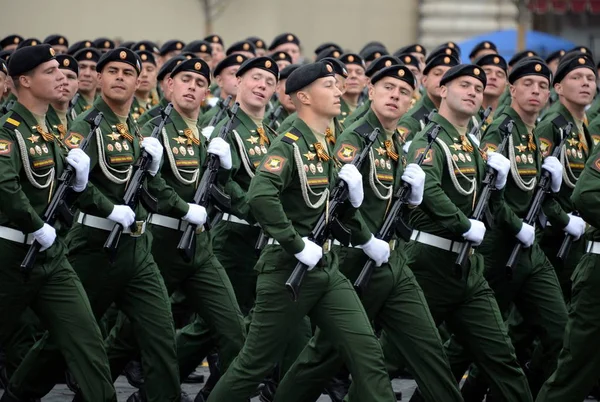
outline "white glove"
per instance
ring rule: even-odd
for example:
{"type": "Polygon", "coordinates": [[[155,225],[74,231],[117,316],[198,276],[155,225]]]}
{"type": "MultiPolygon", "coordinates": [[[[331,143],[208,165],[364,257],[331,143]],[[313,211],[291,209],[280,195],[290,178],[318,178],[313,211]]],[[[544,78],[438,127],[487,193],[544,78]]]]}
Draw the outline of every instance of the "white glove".
{"type": "Polygon", "coordinates": [[[525,248],[529,248],[534,243],[535,237],[535,228],[527,223],[523,222],[522,227],[516,236],[518,240],[522,243],[525,248]]]}
{"type": "Polygon", "coordinates": [[[574,240],[578,240],[582,236],[585,231],[586,225],[585,221],[581,218],[572,214],[568,214],[569,218],[569,222],[563,230],[574,237],[574,240]]]}
{"type": "Polygon", "coordinates": [[[131,225],[135,220],[135,214],[133,210],[129,206],[125,205],[114,205],[113,211],[111,213],[107,218],[108,219],[115,222],[120,224],[123,228],[127,228],[131,226],[131,225]]]}
{"type": "Polygon", "coordinates": [[[35,239],[41,246],[40,251],[43,251],[51,247],[54,242],[56,238],[56,233],[55,228],[45,223],[44,223],[43,227],[32,233],[35,239]]]}
{"type": "Polygon", "coordinates": [[[76,175],[73,186],[72,187],[75,192],[82,192],[86,188],[88,181],[90,163],[90,159],[88,155],[82,150],[78,148],[70,150],[65,160],[75,169],[76,175]]]}
{"type": "Polygon", "coordinates": [[[550,156],[545,158],[541,168],[547,171],[551,174],[551,188],[554,193],[559,193],[562,182],[563,166],[556,157],[550,156]]]}
{"type": "Polygon", "coordinates": [[[360,207],[364,198],[364,195],[362,183],[362,176],[358,170],[354,165],[350,164],[346,164],[340,169],[339,174],[339,178],[345,181],[348,187],[349,193],[349,199],[352,205],[356,208],[360,207]]]}
{"type": "Polygon", "coordinates": [[[506,184],[508,173],[510,169],[510,163],[508,159],[501,154],[496,152],[489,152],[488,157],[487,164],[496,171],[496,180],[495,187],[498,189],[502,189],[506,184]]]}
{"type": "Polygon", "coordinates": [[[232,161],[230,149],[230,145],[224,140],[221,138],[217,137],[210,140],[208,147],[207,152],[219,156],[220,164],[223,169],[227,170],[231,169],[232,165],[232,161]]]}
{"type": "Polygon", "coordinates": [[[469,219],[471,226],[467,232],[462,235],[466,240],[472,242],[476,246],[482,243],[486,230],[484,223],[480,221],[472,219],[469,219]]]}
{"type": "Polygon", "coordinates": [[[207,212],[205,207],[192,203],[188,203],[189,209],[186,215],[182,219],[198,226],[203,226],[207,219],[207,212]]]}
{"type": "Polygon", "coordinates": [[[374,261],[377,267],[381,266],[383,263],[387,263],[389,259],[391,251],[388,243],[382,240],[377,238],[372,235],[370,240],[361,247],[365,254],[374,261]]]}
{"type": "Polygon", "coordinates": [[[408,198],[408,204],[415,206],[420,205],[423,199],[424,187],[425,179],[426,175],[422,169],[418,164],[410,163],[405,169],[401,178],[405,182],[411,185],[411,189],[410,194],[408,198]]]}
{"type": "Polygon", "coordinates": [[[413,141],[407,141],[403,146],[402,148],[404,152],[404,153],[408,153],[410,146],[412,142],[413,141]]]}
{"type": "Polygon", "coordinates": [[[209,140],[215,127],[213,126],[207,126],[202,129],[201,134],[208,140],[209,140]]]}
{"type": "Polygon", "coordinates": [[[158,139],[151,137],[145,137],[141,143],[141,147],[145,149],[151,157],[151,162],[148,171],[149,175],[155,176],[159,170],[162,157],[163,153],[163,147],[158,139]]]}
{"type": "Polygon", "coordinates": [[[303,237],[302,239],[305,245],[304,249],[300,252],[294,255],[300,262],[308,266],[309,271],[313,269],[323,256],[323,252],[322,247],[320,247],[316,244],[308,239],[307,237],[303,237]]]}

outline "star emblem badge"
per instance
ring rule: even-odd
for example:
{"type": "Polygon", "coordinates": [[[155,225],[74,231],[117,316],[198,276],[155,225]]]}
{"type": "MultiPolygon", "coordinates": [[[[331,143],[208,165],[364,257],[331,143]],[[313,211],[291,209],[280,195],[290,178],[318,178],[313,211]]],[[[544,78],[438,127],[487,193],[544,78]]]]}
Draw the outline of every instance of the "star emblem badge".
{"type": "Polygon", "coordinates": [[[250,136],[246,141],[251,142],[249,143],[253,145],[258,143],[259,137],[254,136],[250,136]]]}
{"type": "Polygon", "coordinates": [[[462,149],[462,144],[456,143],[454,144],[452,144],[451,147],[454,148],[455,151],[458,151],[462,149]]]}
{"type": "Polygon", "coordinates": [[[40,137],[40,136],[33,134],[27,139],[29,140],[33,143],[37,143],[40,137]]]}
{"type": "Polygon", "coordinates": [[[183,144],[188,140],[184,137],[179,136],[177,137],[173,137],[173,140],[179,144],[183,144]]]}
{"type": "Polygon", "coordinates": [[[106,135],[114,141],[118,141],[120,138],[120,134],[116,133],[114,133],[106,135]]]}
{"type": "Polygon", "coordinates": [[[303,154],[303,156],[307,158],[308,161],[311,161],[315,159],[316,155],[316,154],[309,151],[308,153],[303,154]]]}
{"type": "Polygon", "coordinates": [[[376,148],[376,150],[380,156],[386,154],[386,150],[384,148],[380,147],[378,148],[376,148]]]}
{"type": "Polygon", "coordinates": [[[523,153],[527,148],[527,146],[522,144],[514,147],[521,153],[523,153]]]}

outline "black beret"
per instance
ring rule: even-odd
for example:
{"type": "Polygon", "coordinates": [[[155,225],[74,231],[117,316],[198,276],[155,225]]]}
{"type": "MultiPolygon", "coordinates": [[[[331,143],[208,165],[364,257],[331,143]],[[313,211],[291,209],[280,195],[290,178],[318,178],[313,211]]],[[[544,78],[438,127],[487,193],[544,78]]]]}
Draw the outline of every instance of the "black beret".
{"type": "Polygon", "coordinates": [[[342,49],[338,44],[330,42],[326,42],[318,46],[314,51],[315,55],[317,55],[324,50],[329,49],[334,49],[341,53],[344,51],[342,49]]]}
{"type": "Polygon", "coordinates": [[[102,72],[104,66],[110,62],[120,62],[128,64],[132,66],[136,71],[139,75],[141,71],[141,61],[138,55],[130,49],[120,47],[104,53],[98,62],[96,68],[97,72],[102,72]]]}
{"type": "Polygon", "coordinates": [[[61,69],[65,69],[73,71],[77,76],[79,72],[79,70],[78,63],[74,57],[69,55],[63,54],[61,54],[56,56],[56,60],[58,61],[60,70],[61,69]]]}
{"type": "Polygon", "coordinates": [[[265,42],[261,39],[257,37],[253,36],[249,37],[248,36],[247,40],[251,41],[254,45],[256,49],[266,49],[266,47],[265,42]]]}
{"type": "Polygon", "coordinates": [[[372,61],[382,56],[387,55],[389,54],[386,48],[375,44],[362,50],[360,53],[361,56],[364,60],[366,62],[372,61]]]}
{"type": "Polygon", "coordinates": [[[256,54],[256,50],[254,45],[251,41],[247,40],[242,40],[244,41],[239,41],[232,44],[226,51],[226,55],[228,56],[236,52],[243,52],[241,51],[253,53],[251,54],[255,55],[256,54]]]}
{"type": "Polygon", "coordinates": [[[157,75],[157,80],[160,81],[164,80],[164,79],[168,73],[169,75],[177,65],[182,62],[189,59],[186,58],[186,57],[179,55],[172,57],[165,62],[161,67],[157,75]]]}
{"type": "Polygon", "coordinates": [[[290,74],[301,66],[300,64],[290,64],[280,71],[280,80],[284,80],[288,78],[290,74]]]}
{"type": "Polygon", "coordinates": [[[578,52],[587,54],[590,58],[593,58],[593,54],[590,48],[585,46],[577,46],[567,52],[567,53],[571,53],[573,52],[577,53],[578,52]]]}
{"type": "Polygon", "coordinates": [[[447,47],[451,49],[452,49],[458,53],[458,57],[456,58],[460,59],[461,51],[460,46],[454,42],[450,41],[441,45],[440,47],[447,47]]]}
{"type": "Polygon", "coordinates": [[[434,58],[440,55],[451,56],[452,56],[457,59],[460,60],[460,53],[455,49],[457,48],[452,48],[446,45],[441,45],[434,49],[429,55],[426,59],[425,63],[427,64],[434,58]]]}
{"type": "Polygon", "coordinates": [[[361,54],[366,50],[369,48],[374,47],[378,47],[386,49],[386,54],[387,52],[387,50],[385,46],[382,42],[378,41],[370,41],[363,46],[359,52],[359,54],[361,54]]]}
{"type": "Polygon", "coordinates": [[[278,81],[279,77],[279,69],[277,65],[273,59],[269,57],[264,56],[262,57],[258,57],[246,60],[241,65],[236,74],[237,77],[241,77],[244,73],[254,68],[258,68],[267,71],[271,73],[275,76],[278,81]]]}
{"type": "Polygon", "coordinates": [[[469,58],[472,58],[476,56],[476,55],[479,51],[488,50],[492,50],[497,53],[497,47],[493,42],[489,41],[483,41],[479,43],[475,45],[475,46],[472,50],[469,55],[469,58]]]}
{"type": "Polygon", "coordinates": [[[279,51],[271,55],[272,58],[276,61],[287,61],[290,63],[292,63],[292,58],[287,52],[283,52],[279,51]]]}
{"type": "Polygon", "coordinates": [[[175,51],[181,51],[184,47],[185,46],[184,42],[183,42],[179,40],[169,40],[163,44],[159,50],[159,55],[163,56],[170,52],[175,51]]]}
{"type": "Polygon", "coordinates": [[[120,47],[128,48],[131,49],[132,47],[136,42],[132,41],[125,41],[120,44],[120,47]]]}
{"type": "Polygon", "coordinates": [[[204,38],[204,41],[213,44],[219,44],[224,47],[224,43],[222,39],[219,35],[213,34],[214,35],[210,35],[204,38]]]}
{"type": "Polygon", "coordinates": [[[593,71],[594,75],[597,75],[597,72],[595,64],[590,54],[588,53],[576,53],[572,52],[574,53],[569,53],[562,58],[557,68],[555,76],[552,85],[554,85],[561,82],[567,74],[576,69],[584,67],[584,68],[588,68],[593,71]]]}
{"type": "Polygon", "coordinates": [[[53,34],[45,38],[43,43],[49,44],[53,46],[58,45],[60,45],[68,47],[69,43],[67,39],[62,35],[57,34],[53,34]]]}
{"type": "Polygon", "coordinates": [[[539,56],[533,51],[529,50],[525,50],[515,54],[509,61],[508,64],[511,67],[519,61],[525,58],[530,57],[539,56]]]}
{"type": "Polygon", "coordinates": [[[131,47],[131,50],[136,51],[149,51],[153,53],[157,54],[161,53],[158,47],[154,42],[150,41],[140,41],[136,43],[131,47]]]}
{"type": "Polygon", "coordinates": [[[87,40],[83,40],[75,43],[70,46],[67,50],[67,54],[72,55],[73,55],[82,49],[92,48],[96,48],[92,41],[87,40]]]}
{"type": "Polygon", "coordinates": [[[114,41],[104,37],[94,39],[93,44],[95,48],[102,50],[110,50],[115,48],[115,43],[114,41]]]}
{"type": "Polygon", "coordinates": [[[325,58],[339,58],[342,54],[342,52],[334,48],[327,48],[323,50],[316,56],[316,61],[319,61],[325,58]]]}
{"type": "Polygon", "coordinates": [[[460,64],[460,60],[453,56],[449,56],[444,54],[439,54],[433,57],[428,57],[428,61],[423,70],[423,75],[427,75],[432,68],[439,66],[445,66],[452,67],[460,64]]]}
{"type": "Polygon", "coordinates": [[[9,35],[0,40],[0,48],[3,48],[7,46],[13,45],[17,45],[22,41],[25,39],[19,35],[9,35]]]}
{"type": "Polygon", "coordinates": [[[285,93],[287,94],[291,94],[300,90],[306,87],[314,82],[318,79],[326,77],[335,77],[334,67],[329,63],[321,61],[301,66],[291,73],[286,82],[285,93]]]}
{"type": "Polygon", "coordinates": [[[206,41],[202,40],[194,40],[196,41],[189,42],[183,49],[184,52],[201,53],[212,53],[212,47],[210,43],[206,41]]]}
{"type": "Polygon", "coordinates": [[[339,59],[331,57],[327,57],[327,58],[322,59],[319,61],[330,63],[334,69],[335,74],[340,75],[345,78],[349,77],[348,76],[348,73],[345,64],[340,61],[339,59]]]}
{"type": "Polygon", "coordinates": [[[2,59],[0,59],[0,72],[5,73],[3,74],[8,75],[8,68],[6,62],[2,59]]]}
{"type": "Polygon", "coordinates": [[[11,77],[16,77],[32,70],[38,66],[44,63],[55,59],[55,52],[50,45],[46,44],[40,44],[42,45],[27,46],[23,48],[15,50],[8,63],[8,70],[11,77]]]}
{"type": "Polygon", "coordinates": [[[495,66],[501,68],[506,74],[508,67],[506,61],[503,57],[498,54],[488,54],[477,58],[473,63],[481,67],[486,66],[495,66]]]}
{"type": "Polygon", "coordinates": [[[420,53],[426,56],[427,52],[425,48],[419,44],[410,44],[412,45],[405,46],[397,50],[394,54],[395,55],[403,55],[407,53],[420,53]]]}
{"type": "Polygon", "coordinates": [[[20,49],[24,47],[30,46],[34,46],[42,44],[42,43],[43,42],[36,38],[29,38],[22,41],[18,44],[17,49],[20,49]]]}
{"type": "Polygon", "coordinates": [[[0,51],[0,59],[5,60],[3,61],[8,61],[8,60],[13,52],[15,52],[12,50],[4,50],[0,51]]]}
{"type": "Polygon", "coordinates": [[[186,58],[187,59],[195,58],[197,57],[195,53],[186,51],[184,51],[180,53],[179,56],[182,56],[186,58]]]}
{"type": "Polygon", "coordinates": [[[552,74],[550,69],[546,63],[542,59],[538,57],[528,57],[516,63],[513,67],[508,77],[509,84],[513,84],[520,78],[526,76],[534,75],[541,76],[549,80],[549,84],[552,80],[552,74]]]}
{"type": "Polygon", "coordinates": [[[146,63],[145,62],[153,64],[155,66],[157,66],[157,64],[153,53],[147,50],[139,50],[135,52],[139,57],[142,63],[146,63]]]}
{"type": "Polygon", "coordinates": [[[397,65],[402,65],[401,61],[397,58],[389,55],[385,55],[378,58],[372,62],[366,70],[365,74],[370,78],[378,71],[386,67],[397,65]]]}
{"type": "Polygon", "coordinates": [[[275,37],[270,45],[268,49],[269,51],[274,49],[279,46],[284,44],[291,43],[295,44],[299,46],[300,42],[296,35],[295,35],[291,33],[284,33],[275,37]]]}
{"type": "Polygon", "coordinates": [[[241,54],[233,54],[235,55],[230,55],[226,57],[217,64],[213,72],[213,76],[217,76],[226,68],[237,65],[242,65],[248,58],[241,54]]]}
{"type": "Polygon", "coordinates": [[[351,64],[355,64],[360,66],[364,69],[366,70],[366,66],[364,61],[360,55],[353,53],[346,53],[339,57],[340,61],[347,65],[351,64]]]}
{"type": "Polygon", "coordinates": [[[545,61],[547,63],[549,63],[557,59],[559,59],[563,57],[566,53],[566,51],[562,49],[553,52],[548,55],[545,61]]]}
{"type": "Polygon", "coordinates": [[[85,48],[76,52],[73,56],[74,57],[76,61],[80,62],[81,61],[89,61],[97,63],[100,59],[102,55],[101,51],[95,48],[91,48],[85,49],[85,48]]]}
{"type": "Polygon", "coordinates": [[[400,61],[406,65],[410,65],[419,68],[421,67],[420,62],[415,56],[409,53],[406,53],[396,56],[400,61]]]}
{"type": "Polygon", "coordinates": [[[414,90],[416,87],[416,83],[415,78],[411,71],[405,66],[390,66],[382,69],[375,73],[371,79],[371,84],[375,84],[380,80],[385,77],[390,77],[398,79],[403,81],[409,84],[414,90]]]}
{"type": "Polygon", "coordinates": [[[443,76],[440,82],[440,86],[448,83],[460,77],[465,76],[469,76],[479,80],[483,85],[485,87],[487,83],[487,78],[485,73],[479,66],[472,64],[460,64],[450,68],[443,76]]]}
{"type": "Polygon", "coordinates": [[[207,81],[210,86],[210,68],[207,63],[203,60],[199,58],[194,58],[187,60],[183,61],[175,66],[171,72],[171,78],[182,72],[191,72],[196,73],[203,76],[207,81]]]}

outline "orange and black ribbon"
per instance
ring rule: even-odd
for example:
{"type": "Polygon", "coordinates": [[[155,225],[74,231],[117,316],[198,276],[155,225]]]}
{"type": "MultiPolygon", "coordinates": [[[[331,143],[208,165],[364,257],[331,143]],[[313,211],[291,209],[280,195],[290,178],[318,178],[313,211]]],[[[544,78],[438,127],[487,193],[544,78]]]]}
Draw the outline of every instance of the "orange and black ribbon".
{"type": "Polygon", "coordinates": [[[399,158],[399,154],[395,152],[394,145],[393,147],[393,142],[390,140],[386,140],[384,143],[384,144],[388,157],[392,159],[397,162],[399,158]]]}
{"type": "Polygon", "coordinates": [[[320,161],[329,161],[330,158],[323,146],[320,142],[313,143],[317,156],[318,157],[320,161]]]}
{"type": "Polygon", "coordinates": [[[529,152],[530,151],[535,151],[537,148],[535,144],[534,137],[532,133],[531,133],[529,134],[528,135],[528,144],[527,144],[529,152]]]}
{"type": "Polygon", "coordinates": [[[462,146],[462,150],[469,153],[473,152],[474,148],[471,144],[470,142],[465,135],[461,135],[460,138],[462,146]]]}
{"type": "Polygon", "coordinates": [[[257,133],[259,134],[260,140],[260,145],[270,144],[269,138],[267,136],[263,127],[257,127],[257,133]]]}
{"type": "Polygon", "coordinates": [[[63,140],[66,133],[66,130],[63,124],[59,124],[57,127],[57,131],[58,131],[60,135],[60,139],[63,140]]]}
{"type": "Polygon", "coordinates": [[[184,130],[184,134],[187,139],[187,145],[189,146],[193,144],[191,143],[198,145],[200,144],[200,142],[198,138],[196,138],[191,129],[188,128],[184,130]]]}
{"type": "Polygon", "coordinates": [[[332,145],[335,145],[335,137],[332,130],[329,128],[328,127],[325,131],[325,133],[326,141],[332,145]]]}
{"type": "Polygon", "coordinates": [[[133,137],[129,132],[126,124],[120,123],[119,122],[116,126],[117,130],[121,136],[131,143],[133,143],[133,137]]]}
{"type": "Polygon", "coordinates": [[[578,149],[584,151],[587,156],[588,153],[588,149],[587,142],[583,133],[579,133],[578,137],[579,137],[578,149]]]}
{"type": "Polygon", "coordinates": [[[40,125],[35,126],[36,130],[42,137],[46,142],[53,142],[55,138],[53,134],[49,133],[44,131],[40,125]]]}

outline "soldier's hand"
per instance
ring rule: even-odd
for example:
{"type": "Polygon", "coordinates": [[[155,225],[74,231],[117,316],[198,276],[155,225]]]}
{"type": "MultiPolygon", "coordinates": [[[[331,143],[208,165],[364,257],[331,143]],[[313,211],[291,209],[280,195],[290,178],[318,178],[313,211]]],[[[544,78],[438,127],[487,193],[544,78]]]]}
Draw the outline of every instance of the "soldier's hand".
{"type": "Polygon", "coordinates": [[[151,156],[151,162],[147,172],[151,174],[149,175],[155,176],[159,170],[162,157],[163,153],[163,148],[159,140],[155,138],[151,137],[145,137],[141,143],[141,147],[145,149],[147,153],[151,156]]]}
{"type": "Polygon", "coordinates": [[[300,252],[294,255],[299,261],[307,266],[309,271],[313,269],[323,256],[323,252],[322,248],[313,242],[306,237],[302,238],[305,246],[304,249],[300,252]]]}
{"type": "Polygon", "coordinates": [[[468,241],[472,242],[476,246],[482,242],[485,235],[486,229],[485,225],[480,221],[473,219],[469,219],[471,226],[467,232],[462,235],[468,241]]]}
{"type": "Polygon", "coordinates": [[[125,205],[114,205],[113,210],[107,218],[108,219],[120,224],[124,228],[130,227],[135,220],[135,214],[133,210],[129,206],[125,205]]]}
{"type": "Polygon", "coordinates": [[[349,193],[349,199],[352,205],[356,208],[360,207],[364,198],[364,193],[362,183],[362,176],[358,170],[354,165],[350,164],[346,164],[340,169],[339,174],[339,178],[345,181],[348,187],[349,193]]]}
{"type": "Polygon", "coordinates": [[[186,215],[182,219],[198,226],[204,225],[207,219],[207,212],[205,207],[195,204],[189,202],[189,209],[186,215]]]}
{"type": "Polygon", "coordinates": [[[215,155],[219,157],[221,167],[227,170],[231,169],[232,165],[232,161],[230,149],[230,145],[224,140],[221,138],[217,137],[212,139],[209,143],[208,147],[207,152],[215,155]]]}
{"type": "Polygon", "coordinates": [[[489,152],[488,157],[487,164],[496,171],[496,178],[495,187],[498,189],[502,189],[506,184],[507,178],[510,168],[510,161],[503,155],[499,153],[495,152],[489,152]]]}
{"type": "Polygon", "coordinates": [[[201,134],[207,139],[205,140],[209,140],[215,127],[213,126],[207,126],[202,129],[201,134]]]}
{"type": "Polygon", "coordinates": [[[551,188],[554,193],[559,193],[562,182],[563,166],[557,158],[553,156],[545,157],[542,168],[550,173],[551,177],[551,188]]]}
{"type": "Polygon", "coordinates": [[[580,217],[568,213],[569,218],[569,222],[563,230],[569,234],[574,237],[574,240],[578,240],[582,236],[585,231],[586,225],[585,221],[580,217]]]}
{"type": "Polygon", "coordinates": [[[406,167],[403,173],[402,178],[403,181],[411,185],[411,189],[410,194],[408,198],[408,203],[411,205],[416,206],[420,205],[423,199],[424,188],[425,180],[426,175],[422,169],[418,164],[412,163],[406,167]]]}
{"type": "Polygon", "coordinates": [[[74,183],[72,187],[75,192],[80,192],[84,191],[87,185],[88,181],[90,163],[90,159],[88,155],[82,150],[78,148],[70,150],[66,158],[67,163],[72,166],[75,170],[76,174],[75,178],[74,183]]]}
{"type": "Polygon", "coordinates": [[[529,248],[534,243],[535,237],[535,228],[527,223],[523,222],[522,227],[516,236],[518,240],[522,243],[524,248],[529,248]]]}
{"type": "Polygon", "coordinates": [[[40,251],[43,251],[51,247],[54,242],[56,238],[56,233],[55,228],[45,223],[44,223],[43,227],[32,233],[35,239],[41,246],[40,251]]]}
{"type": "Polygon", "coordinates": [[[410,146],[412,142],[413,141],[407,141],[403,146],[402,148],[405,154],[407,154],[409,152],[410,146]]]}
{"type": "Polygon", "coordinates": [[[376,266],[379,267],[384,263],[387,263],[389,259],[391,251],[388,243],[382,240],[377,238],[372,235],[371,239],[361,247],[365,254],[374,261],[376,266]]]}

